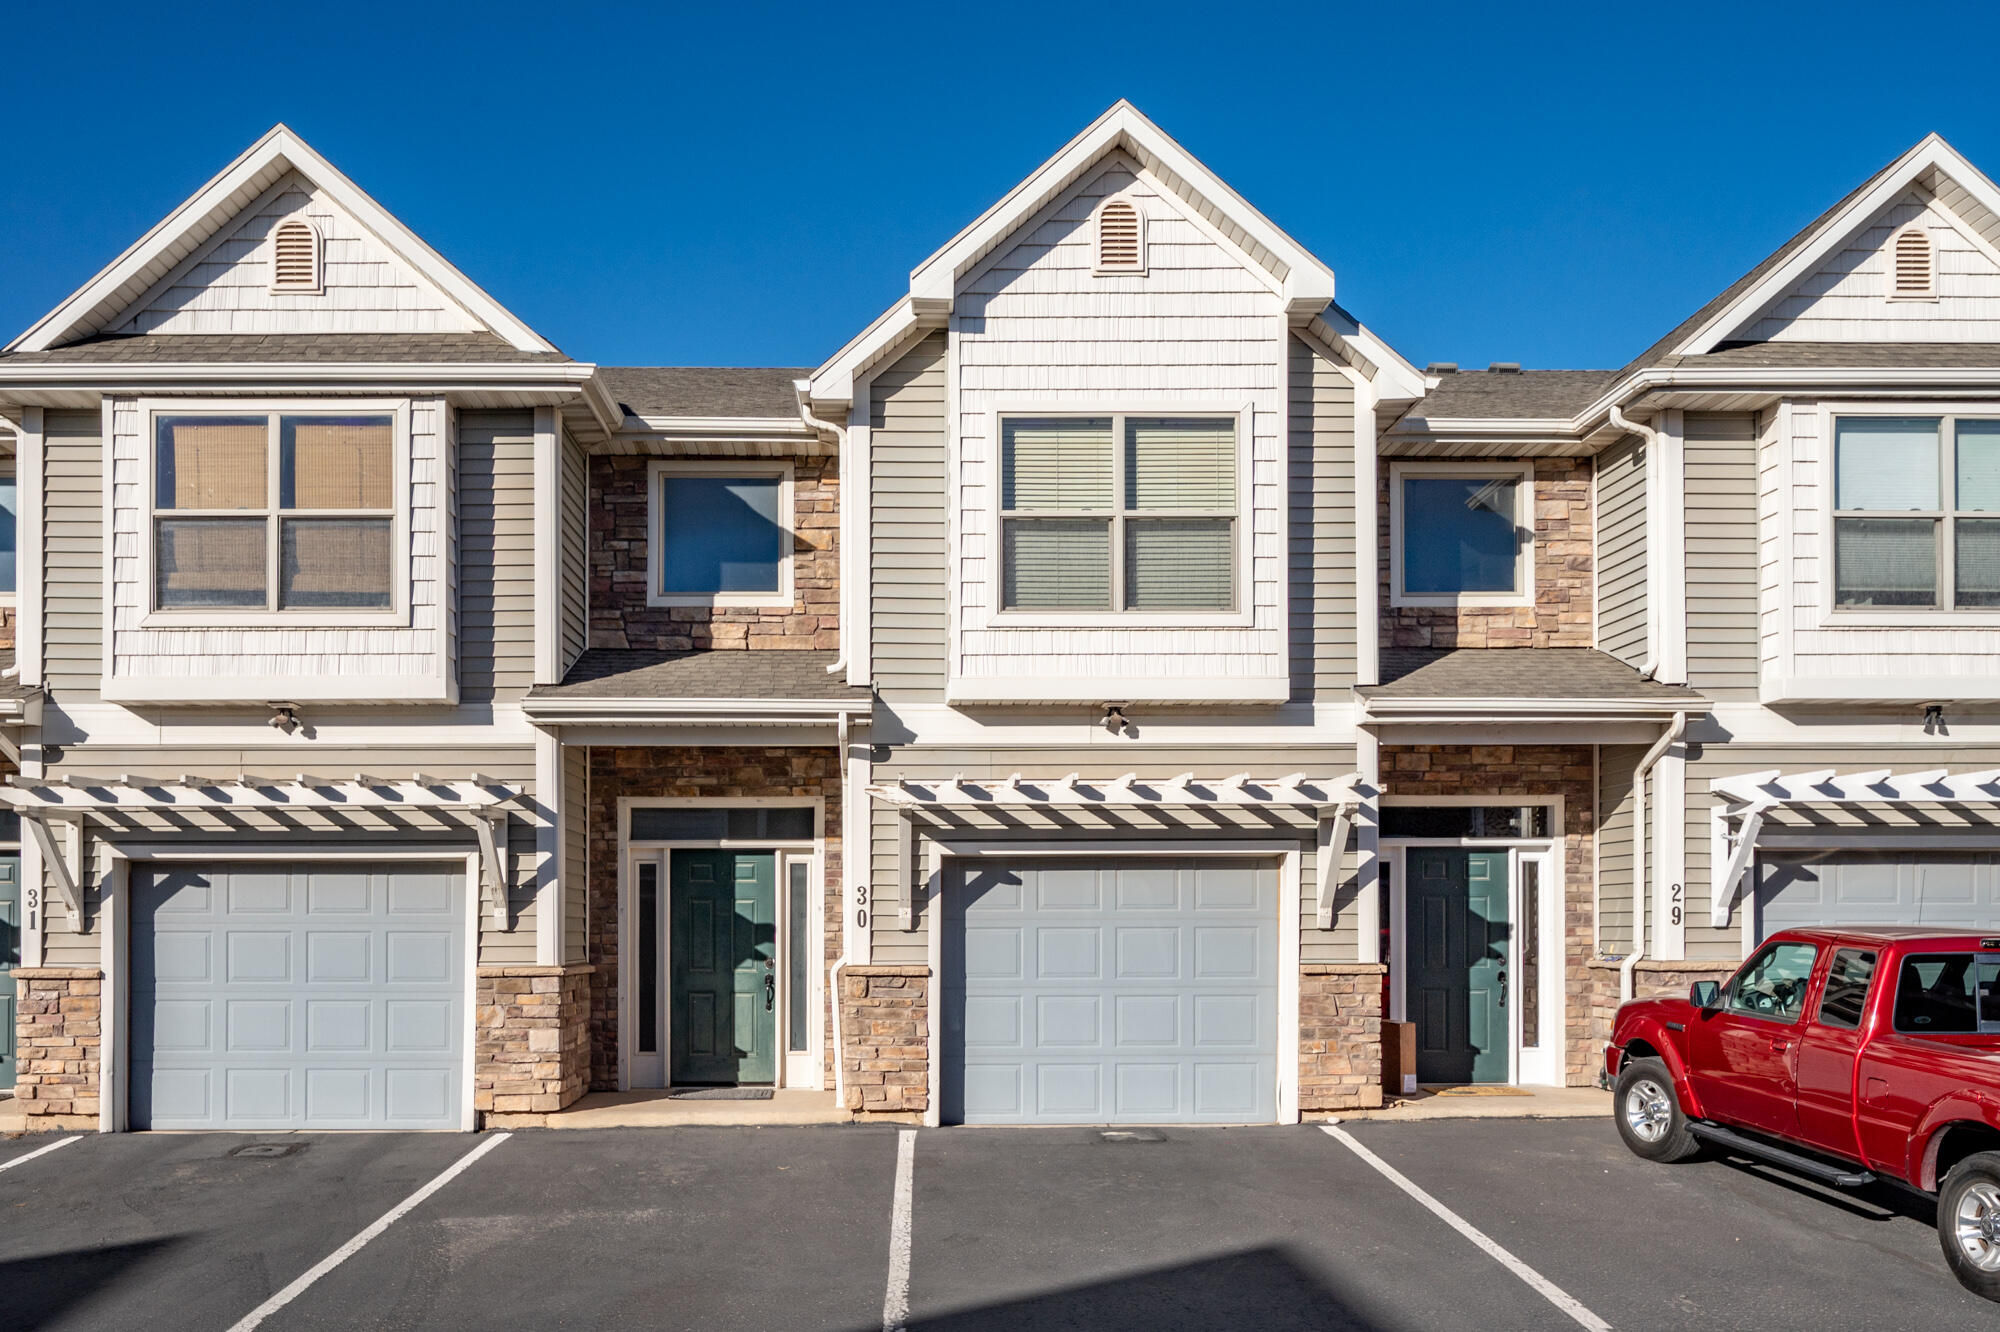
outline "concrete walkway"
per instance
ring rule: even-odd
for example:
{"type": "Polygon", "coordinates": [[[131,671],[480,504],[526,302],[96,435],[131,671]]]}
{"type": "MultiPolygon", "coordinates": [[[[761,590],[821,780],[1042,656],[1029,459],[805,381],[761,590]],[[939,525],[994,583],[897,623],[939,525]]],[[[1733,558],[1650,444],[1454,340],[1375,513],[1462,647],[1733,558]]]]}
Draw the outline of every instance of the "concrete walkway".
{"type": "Polygon", "coordinates": [[[20,1102],[12,1096],[0,1097],[0,1135],[19,1133],[26,1131],[26,1117],[20,1102]]]}
{"type": "Polygon", "coordinates": [[[544,1127],[554,1129],[592,1129],[637,1127],[802,1125],[851,1122],[853,1115],[837,1105],[832,1091],[781,1089],[765,1100],[726,1100],[674,1099],[661,1089],[591,1093],[563,1111],[545,1114],[488,1115],[487,1128],[544,1127]]]}
{"type": "Polygon", "coordinates": [[[1466,1119],[1555,1118],[1608,1118],[1611,1113],[1611,1093],[1593,1088],[1519,1088],[1516,1094],[1442,1094],[1437,1090],[1422,1090],[1414,1097],[1398,1097],[1380,1109],[1340,1111],[1337,1115],[1319,1117],[1344,1121],[1362,1120],[1400,1122],[1466,1119]]]}

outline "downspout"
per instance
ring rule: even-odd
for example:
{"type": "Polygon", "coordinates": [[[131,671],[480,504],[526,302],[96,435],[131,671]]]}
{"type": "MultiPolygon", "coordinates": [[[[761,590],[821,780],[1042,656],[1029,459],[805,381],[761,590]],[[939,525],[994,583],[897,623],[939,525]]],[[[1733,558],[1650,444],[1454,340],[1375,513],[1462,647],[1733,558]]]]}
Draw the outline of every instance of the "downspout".
{"type": "MultiPolygon", "coordinates": [[[[840,956],[830,973],[833,1034],[836,1108],[844,1108],[844,1049],[841,983],[844,971],[850,960],[850,946],[847,936],[847,908],[843,900],[842,915],[842,947],[840,956]]],[[[843,822],[847,817],[847,801],[855,795],[845,789],[849,735],[849,714],[843,711],[837,720],[837,752],[843,784],[843,822]]],[[[843,878],[856,861],[846,850],[846,828],[843,827],[843,878]]],[[[842,883],[842,896],[847,897],[847,883],[842,883]]]]}
{"type": "MultiPolygon", "coordinates": [[[[808,427],[832,433],[837,439],[840,518],[836,527],[842,541],[838,564],[842,567],[841,592],[838,604],[841,612],[838,635],[839,647],[836,661],[825,668],[830,675],[842,673],[846,670],[849,636],[854,618],[850,613],[850,592],[845,568],[851,556],[850,525],[852,517],[849,511],[854,496],[850,486],[850,457],[847,428],[813,415],[805,388],[808,381],[797,381],[795,388],[799,395],[799,410],[801,418],[808,427]]],[[[843,764],[844,760],[845,722],[843,717],[843,764]]]]}
{"type": "Polygon", "coordinates": [[[1635,821],[1633,855],[1634,874],[1632,891],[1633,945],[1620,966],[1620,1004],[1633,999],[1635,966],[1645,955],[1645,917],[1648,883],[1646,845],[1648,834],[1646,787],[1647,776],[1658,761],[1685,733],[1688,714],[1684,711],[1677,711],[1670,726],[1642,757],[1634,773],[1635,821]]]}
{"type": "Polygon", "coordinates": [[[1660,432],[1650,425],[1633,422],[1625,416],[1620,405],[1614,402],[1609,408],[1607,421],[1614,427],[1639,436],[1646,442],[1647,522],[1647,654],[1639,668],[1640,678],[1651,681],[1659,666],[1659,621],[1661,609],[1652,570],[1660,553],[1654,550],[1652,516],[1660,487],[1654,484],[1662,447],[1660,432]]]}

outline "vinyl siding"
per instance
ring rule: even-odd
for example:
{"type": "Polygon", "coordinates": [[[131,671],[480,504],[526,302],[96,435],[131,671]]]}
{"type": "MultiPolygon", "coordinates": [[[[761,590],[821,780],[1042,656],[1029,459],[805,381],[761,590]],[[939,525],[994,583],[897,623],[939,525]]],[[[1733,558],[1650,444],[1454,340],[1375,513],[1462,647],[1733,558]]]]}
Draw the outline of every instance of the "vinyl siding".
{"type": "Polygon", "coordinates": [[[459,422],[458,472],[460,672],[461,701],[471,703],[517,701],[532,683],[534,643],[534,435],[532,414],[520,412],[467,412],[459,422]]]}
{"type": "Polygon", "coordinates": [[[1352,382],[1322,355],[1295,339],[1289,343],[1290,479],[1290,651],[1294,701],[1341,701],[1356,679],[1356,552],[1354,408],[1352,382]]]}
{"type": "Polygon", "coordinates": [[[562,750],[563,777],[562,820],[565,869],[563,890],[565,963],[576,964],[588,961],[589,843],[589,748],[582,746],[564,746],[562,750]]]}
{"type": "MultiPolygon", "coordinates": [[[[1710,863],[1710,811],[1717,805],[1708,784],[1719,778],[1775,769],[1786,772],[1806,772],[1827,768],[1850,772],[1882,767],[1903,772],[1939,768],[1956,773],[2000,768],[2000,748],[1948,745],[1861,746],[1838,743],[1813,745],[1740,744],[1697,746],[1686,768],[1686,851],[1688,891],[1687,948],[1689,958],[1734,960],[1742,956],[1743,903],[1740,898],[1728,925],[1718,930],[1709,924],[1714,869],[1710,863]]],[[[1837,837],[1840,830],[1929,832],[1936,835],[1940,847],[1948,847],[1955,829],[1989,833],[2000,819],[1993,810],[1947,810],[1939,806],[1904,807],[1876,806],[1842,808],[1822,805],[1803,812],[1774,811],[1764,824],[1766,833],[1799,832],[1828,833],[1837,837]]]]}
{"type": "MultiPolygon", "coordinates": [[[[939,781],[958,775],[969,781],[1001,780],[1018,771],[1027,780],[1052,780],[1077,771],[1087,780],[1107,781],[1133,770],[1144,780],[1164,780],[1190,770],[1210,779],[1248,770],[1256,777],[1302,770],[1329,777],[1353,771],[1354,751],[1345,748],[1244,750],[1149,753],[1117,768],[1105,768],[1103,753],[1082,749],[1010,750],[969,749],[908,749],[892,764],[876,764],[874,781],[939,781]]],[[[1271,841],[1274,855],[1298,846],[1301,850],[1302,961],[1308,962],[1352,962],[1356,955],[1353,892],[1355,852],[1346,853],[1333,931],[1320,931],[1316,925],[1316,821],[1310,811],[1258,819],[1254,811],[1236,826],[1220,827],[1194,814],[1184,827],[1165,826],[1143,815],[1112,826],[1092,825],[1088,832],[1092,847],[1115,857],[1121,843],[1137,847],[1169,838],[1271,841]],[[1296,827],[1275,828],[1268,820],[1274,817],[1296,819],[1296,827]]],[[[927,964],[929,928],[937,907],[925,902],[913,931],[900,929],[899,914],[910,893],[897,880],[898,811],[878,800],[872,810],[872,960],[879,964],[927,964]]],[[[1025,826],[1004,830],[995,825],[953,828],[954,837],[1013,836],[1077,837],[1075,824],[1036,823],[1024,815],[1025,826]]]]}
{"type": "Polygon", "coordinates": [[[561,605],[562,662],[565,671],[588,646],[589,617],[589,574],[588,567],[589,513],[588,459],[583,449],[565,431],[562,438],[561,497],[562,530],[561,605]]]}
{"type": "Polygon", "coordinates": [[[874,378],[869,393],[870,447],[870,638],[874,680],[884,698],[938,701],[944,694],[947,652],[947,545],[946,334],[939,332],[927,336],[902,358],[874,378]]]}
{"type": "Polygon", "coordinates": [[[1973,238],[1975,233],[1939,202],[1913,190],[1888,207],[1812,273],[1774,303],[1743,337],[1749,340],[1839,342],[1843,341],[2000,342],[2000,267],[1973,238]],[[1892,301],[1887,299],[1889,258],[1885,250],[1893,234],[1914,221],[1922,224],[1932,240],[1937,301],[1892,301]]]}
{"type": "Polygon", "coordinates": [[[1639,745],[1605,745],[1600,748],[1598,793],[1600,829],[1597,841],[1597,951],[1621,956],[1631,949],[1633,941],[1632,879],[1635,868],[1634,827],[1636,808],[1633,773],[1646,747],[1639,745]]]}
{"type": "Polygon", "coordinates": [[[1636,666],[1645,659],[1647,643],[1647,600],[1646,467],[1644,446],[1637,438],[1627,438],[1601,455],[1596,479],[1597,491],[1595,551],[1597,610],[1597,642],[1600,649],[1636,666]]]}
{"type": "Polygon", "coordinates": [[[401,333],[474,331],[482,327],[470,314],[407,265],[309,181],[294,172],[147,292],[112,332],[183,334],[401,333]],[[320,233],[323,291],[316,293],[272,293],[268,238],[279,222],[298,213],[315,223],[320,233]]]}
{"type": "Polygon", "coordinates": [[[1689,684],[1710,698],[1756,698],[1759,666],[1757,491],[1757,418],[1746,414],[1688,414],[1684,420],[1687,652],[1689,684]]]}
{"type": "MultiPolygon", "coordinates": [[[[299,748],[119,748],[76,745],[66,748],[63,761],[51,774],[127,774],[140,779],[172,780],[184,773],[211,775],[375,772],[389,774],[422,771],[458,777],[476,771],[522,790],[521,809],[533,808],[533,751],[531,747],[299,748]]],[[[267,815],[244,815],[224,820],[191,816],[174,822],[134,816],[119,833],[119,841],[182,842],[197,845],[232,843],[297,846],[300,860],[310,860],[315,846],[346,851],[379,839],[381,859],[394,861],[398,848],[477,850],[471,827],[438,822],[419,815],[398,815],[394,820],[358,813],[337,818],[304,813],[280,821],[267,815]]],[[[510,930],[495,929],[490,912],[481,912],[479,961],[483,965],[531,965],[536,961],[535,878],[538,861],[533,817],[524,814],[510,820],[510,930]]],[[[100,959],[98,883],[104,867],[103,839],[93,833],[85,844],[85,909],[93,928],[81,934],[44,869],[48,907],[45,956],[48,966],[96,966],[100,959]]]]}
{"type": "Polygon", "coordinates": [[[984,682],[1047,681],[1053,698],[1084,692],[1104,676],[1145,679],[1149,690],[1171,697],[1176,681],[1284,676],[1288,663],[1284,416],[1290,343],[1273,281],[1187,216],[1181,201],[1113,157],[1072,188],[961,282],[952,323],[957,380],[952,579],[954,684],[970,695],[984,682]],[[1072,623],[1054,627],[999,620],[996,412],[1029,404],[1080,411],[1250,410],[1249,438],[1238,441],[1250,460],[1250,484],[1237,498],[1238,536],[1249,536],[1249,625],[1202,626],[1072,623]],[[1115,193],[1136,203],[1145,217],[1147,272],[1128,275],[1096,275],[1091,218],[1099,202],[1115,193]]]}
{"type": "Polygon", "coordinates": [[[102,667],[103,599],[104,578],[102,416],[94,411],[47,412],[44,419],[46,462],[45,523],[43,546],[46,597],[43,634],[46,681],[52,696],[65,702],[96,702],[102,667]]]}

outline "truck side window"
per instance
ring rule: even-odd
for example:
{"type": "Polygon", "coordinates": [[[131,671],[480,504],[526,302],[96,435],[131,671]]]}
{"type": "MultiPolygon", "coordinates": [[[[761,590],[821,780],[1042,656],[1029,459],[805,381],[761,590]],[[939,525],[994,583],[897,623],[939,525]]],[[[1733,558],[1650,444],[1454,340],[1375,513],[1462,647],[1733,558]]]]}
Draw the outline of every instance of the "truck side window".
{"type": "Polygon", "coordinates": [[[1796,1022],[1801,1014],[1817,951],[1814,945],[1796,942],[1780,942],[1769,945],[1732,978],[1726,1006],[1730,1011],[1787,1023],[1796,1022]]]}
{"type": "Polygon", "coordinates": [[[1876,953],[1853,949],[1840,949],[1835,952],[1829,968],[1818,1012],[1818,1020],[1821,1025],[1846,1029],[1858,1029],[1865,1007],[1865,1003],[1876,962],[1876,953]]]}
{"type": "Polygon", "coordinates": [[[1973,954],[1914,954],[1905,958],[1900,969],[1893,1018],[1895,1030],[1915,1034],[1973,1033],[1980,1029],[1974,994],[1973,954]]]}

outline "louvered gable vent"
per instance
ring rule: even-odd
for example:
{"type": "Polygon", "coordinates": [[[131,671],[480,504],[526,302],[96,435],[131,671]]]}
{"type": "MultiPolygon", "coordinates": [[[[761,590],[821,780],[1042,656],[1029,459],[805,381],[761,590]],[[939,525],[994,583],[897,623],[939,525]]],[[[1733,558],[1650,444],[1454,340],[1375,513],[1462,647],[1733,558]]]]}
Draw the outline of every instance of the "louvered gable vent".
{"type": "Polygon", "coordinates": [[[1103,205],[1097,217],[1097,272],[1145,272],[1145,258],[1144,222],[1135,206],[1124,200],[1113,199],[1103,205]]]}
{"type": "Polygon", "coordinates": [[[272,291],[317,292],[322,288],[318,231],[307,221],[295,218],[282,223],[274,230],[272,241],[272,291]]]}
{"type": "Polygon", "coordinates": [[[1934,252],[1928,234],[1921,227],[1910,227],[1896,234],[1892,248],[1891,297],[1897,299],[1929,299],[1935,296],[1934,273],[1934,252]]]}

